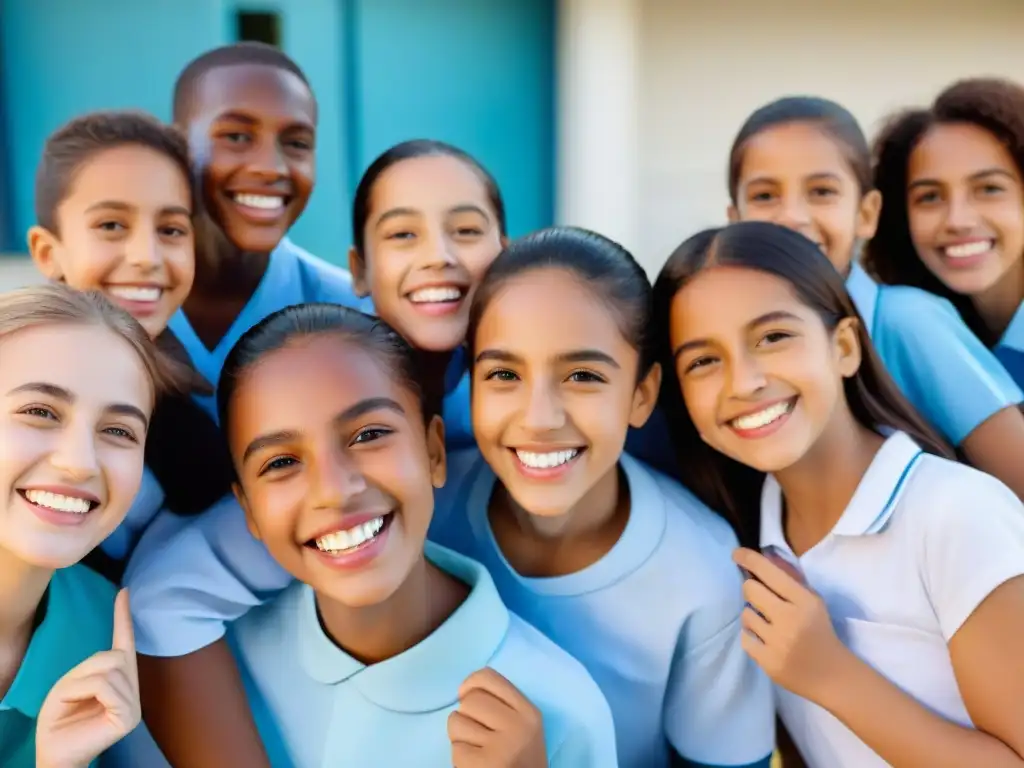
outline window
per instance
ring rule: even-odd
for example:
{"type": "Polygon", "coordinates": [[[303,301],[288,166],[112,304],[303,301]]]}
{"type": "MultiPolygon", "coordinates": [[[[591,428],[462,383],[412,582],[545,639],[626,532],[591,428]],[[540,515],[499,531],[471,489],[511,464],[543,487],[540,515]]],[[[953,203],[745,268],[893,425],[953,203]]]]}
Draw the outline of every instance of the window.
{"type": "Polygon", "coordinates": [[[236,33],[238,41],[249,41],[265,43],[277,47],[281,46],[281,22],[279,14],[270,12],[238,11],[236,15],[236,33]]]}

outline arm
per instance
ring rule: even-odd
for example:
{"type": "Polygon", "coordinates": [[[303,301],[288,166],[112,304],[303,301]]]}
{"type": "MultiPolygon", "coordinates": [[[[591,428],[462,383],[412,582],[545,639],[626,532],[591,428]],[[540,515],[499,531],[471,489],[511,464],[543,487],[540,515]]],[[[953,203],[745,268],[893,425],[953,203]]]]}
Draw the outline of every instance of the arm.
{"type": "Polygon", "coordinates": [[[994,414],[973,430],[964,440],[961,447],[966,458],[970,464],[1000,480],[1021,499],[1024,499],[1024,463],[1020,460],[1024,453],[1024,415],[1018,407],[1010,406],[994,414]]]}

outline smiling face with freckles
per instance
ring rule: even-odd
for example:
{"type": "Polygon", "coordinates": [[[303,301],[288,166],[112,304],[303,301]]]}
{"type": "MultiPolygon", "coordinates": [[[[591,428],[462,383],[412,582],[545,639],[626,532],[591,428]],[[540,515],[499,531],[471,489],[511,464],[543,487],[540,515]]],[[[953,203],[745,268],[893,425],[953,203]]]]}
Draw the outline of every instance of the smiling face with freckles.
{"type": "Polygon", "coordinates": [[[780,277],[749,268],[720,266],[704,269],[678,291],[672,301],[670,315],[670,343],[686,409],[703,440],[716,450],[762,472],[778,472],[795,464],[808,454],[846,411],[843,379],[855,374],[861,362],[855,320],[846,317],[831,331],[814,310],[800,301],[792,286],[780,277]]]}
{"type": "Polygon", "coordinates": [[[83,325],[55,324],[27,328],[0,339],[0,406],[0,548],[27,565],[48,569],[67,567],[79,561],[122,522],[141,484],[147,423],[154,403],[153,387],[139,358],[127,342],[107,329],[83,325]]]}
{"type": "Polygon", "coordinates": [[[246,513],[250,528],[283,567],[318,593],[350,608],[378,605],[391,597],[423,561],[424,542],[433,511],[433,491],[445,481],[443,427],[438,416],[425,425],[418,396],[400,383],[381,356],[339,333],[323,333],[295,340],[283,348],[266,354],[243,374],[229,404],[228,439],[240,481],[235,492],[246,513]]]}

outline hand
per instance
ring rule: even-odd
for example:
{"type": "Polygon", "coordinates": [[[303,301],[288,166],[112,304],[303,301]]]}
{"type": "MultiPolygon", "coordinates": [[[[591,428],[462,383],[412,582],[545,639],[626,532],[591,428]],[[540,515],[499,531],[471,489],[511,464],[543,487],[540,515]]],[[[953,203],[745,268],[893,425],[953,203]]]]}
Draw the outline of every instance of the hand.
{"type": "Polygon", "coordinates": [[[547,768],[547,760],[541,713],[508,680],[491,668],[485,668],[470,675],[463,683],[459,691],[460,707],[448,717],[448,733],[452,746],[453,768],[547,768]]]}
{"type": "Polygon", "coordinates": [[[37,720],[36,743],[36,765],[40,768],[83,768],[134,729],[142,719],[133,630],[127,590],[121,590],[115,603],[112,649],[95,654],[63,676],[52,688],[42,706],[37,720]]]}
{"type": "Polygon", "coordinates": [[[744,582],[743,594],[749,604],[742,613],[741,620],[744,631],[741,642],[744,649],[774,682],[793,693],[814,701],[821,684],[826,684],[849,652],[836,635],[824,601],[803,583],[802,577],[789,563],[782,567],[771,559],[750,549],[738,549],[734,554],[734,561],[751,576],[744,582]]]}

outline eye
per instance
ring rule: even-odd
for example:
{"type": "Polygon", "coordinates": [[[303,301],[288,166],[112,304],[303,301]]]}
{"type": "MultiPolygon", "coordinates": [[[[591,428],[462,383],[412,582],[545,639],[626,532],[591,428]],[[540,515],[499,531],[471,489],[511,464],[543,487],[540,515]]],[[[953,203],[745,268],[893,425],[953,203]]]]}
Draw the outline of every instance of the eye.
{"type": "Polygon", "coordinates": [[[920,205],[933,203],[939,201],[939,195],[937,191],[932,190],[930,191],[923,192],[914,199],[914,203],[920,205]]]}
{"type": "Polygon", "coordinates": [[[483,235],[484,233],[483,229],[478,227],[458,227],[455,232],[458,237],[478,237],[483,235]]]}
{"type": "Polygon", "coordinates": [[[690,373],[702,368],[705,368],[717,362],[717,358],[710,356],[703,356],[693,359],[684,369],[684,374],[690,373]]]}
{"type": "Polygon", "coordinates": [[[414,233],[408,231],[399,231],[388,234],[385,238],[387,240],[407,240],[415,237],[414,233]]]}
{"type": "Polygon", "coordinates": [[[576,383],[606,383],[607,380],[603,377],[596,373],[588,370],[580,370],[572,372],[567,379],[576,383]]]}
{"type": "Polygon", "coordinates": [[[32,405],[20,410],[18,413],[38,418],[55,421],[59,420],[55,413],[48,407],[37,405],[32,405]]]}
{"type": "Polygon", "coordinates": [[[269,473],[286,469],[297,464],[297,460],[289,456],[280,456],[272,459],[265,463],[257,475],[262,476],[269,473]]]}
{"type": "Polygon", "coordinates": [[[838,191],[829,187],[816,187],[811,189],[811,196],[821,198],[826,197],[830,197],[838,195],[838,191]]]}
{"type": "Polygon", "coordinates": [[[172,225],[168,225],[159,228],[159,233],[164,236],[174,238],[180,238],[188,236],[191,232],[183,227],[172,225]]]}
{"type": "Polygon", "coordinates": [[[787,339],[792,338],[793,335],[789,333],[781,331],[773,331],[765,334],[762,338],[758,345],[767,344],[769,345],[776,344],[787,339]]]}
{"type": "Polygon", "coordinates": [[[513,372],[507,369],[496,369],[485,375],[485,380],[493,380],[503,382],[512,382],[518,380],[518,376],[513,372]]]}
{"type": "Polygon", "coordinates": [[[105,232],[113,232],[126,230],[127,228],[119,222],[115,221],[103,221],[96,225],[96,228],[105,232]]]}
{"type": "Polygon", "coordinates": [[[104,429],[104,432],[115,437],[126,439],[134,443],[138,443],[139,442],[134,433],[127,429],[122,427],[109,427],[104,429]]]}
{"type": "Polygon", "coordinates": [[[993,195],[1001,193],[1005,191],[1003,187],[996,184],[989,183],[982,185],[980,191],[985,195],[993,195]]]}
{"type": "Polygon", "coordinates": [[[761,191],[751,194],[749,198],[751,202],[757,202],[761,203],[768,202],[774,198],[774,193],[767,191],[761,191]]]}
{"type": "Polygon", "coordinates": [[[251,138],[248,134],[241,132],[227,132],[221,135],[230,143],[235,144],[241,144],[250,142],[251,138]]]}
{"type": "Polygon", "coordinates": [[[380,427],[373,427],[364,429],[357,433],[351,443],[357,444],[373,442],[393,433],[393,430],[380,427]]]}

